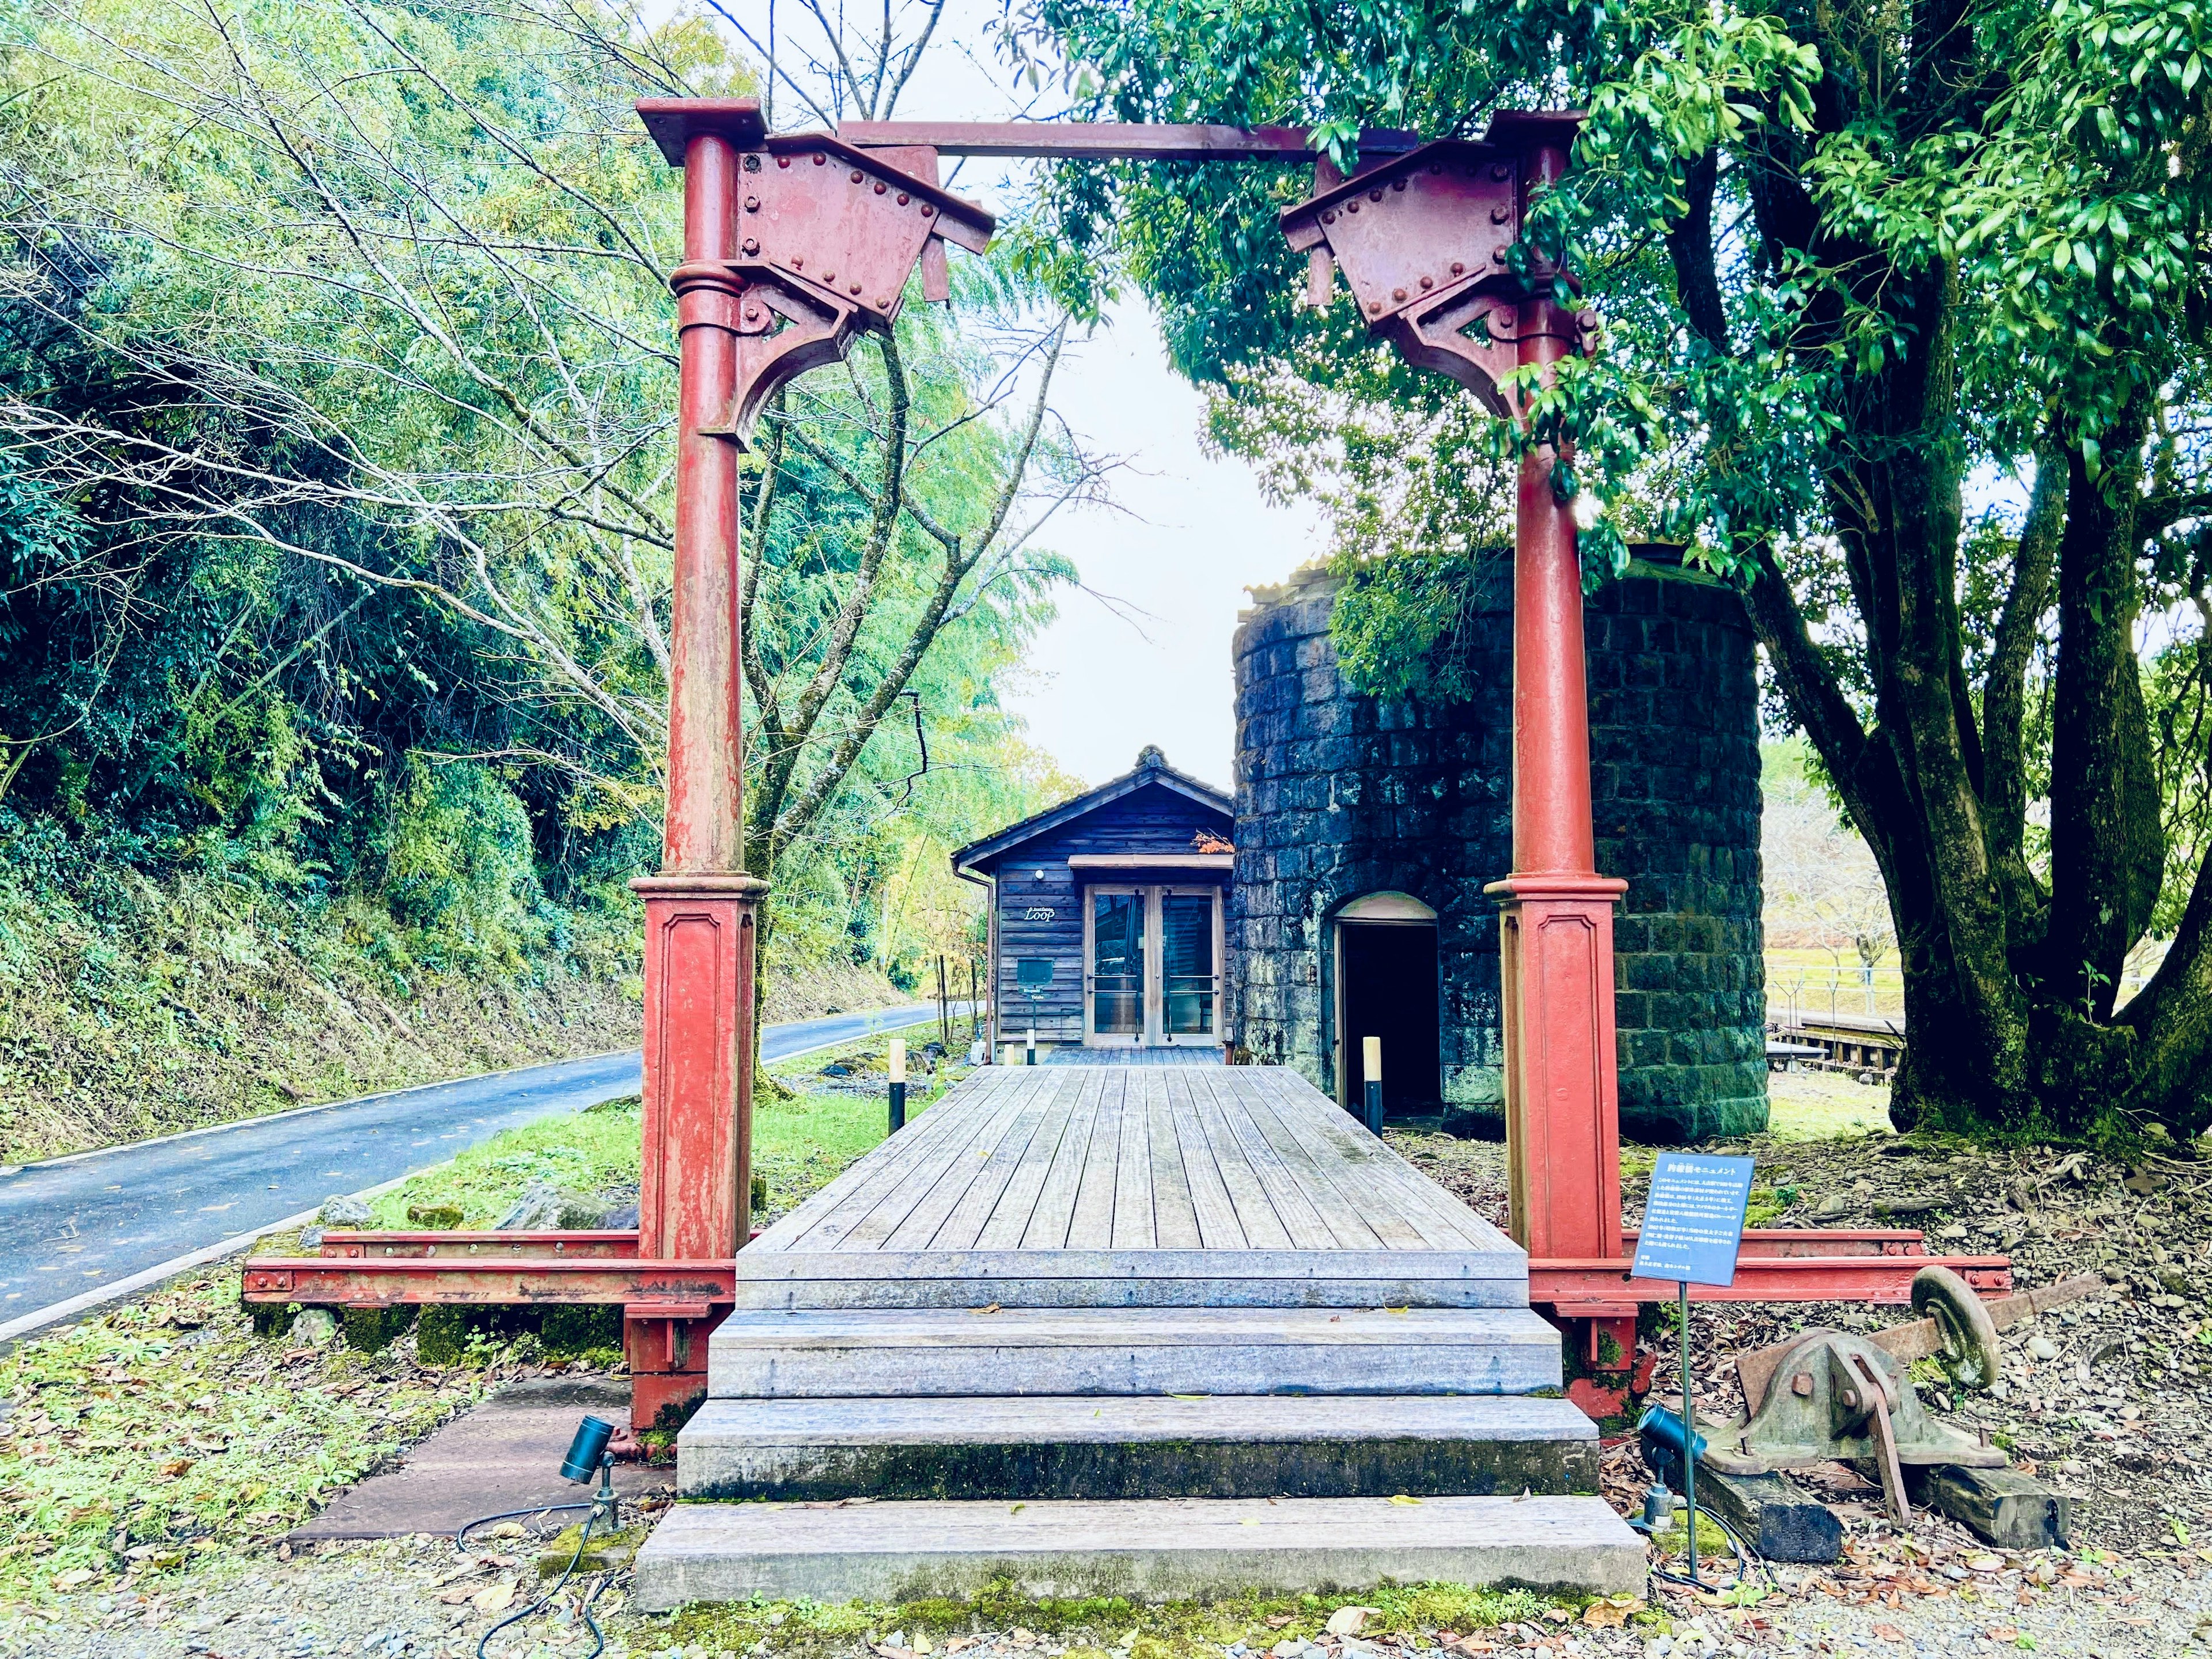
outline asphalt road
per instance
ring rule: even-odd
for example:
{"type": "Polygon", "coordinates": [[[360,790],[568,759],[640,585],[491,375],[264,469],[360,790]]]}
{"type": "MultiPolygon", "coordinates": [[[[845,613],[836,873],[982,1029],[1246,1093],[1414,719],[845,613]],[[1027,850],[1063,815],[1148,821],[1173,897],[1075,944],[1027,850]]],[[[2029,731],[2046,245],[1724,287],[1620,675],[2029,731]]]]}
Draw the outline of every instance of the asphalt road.
{"type": "MultiPolygon", "coordinates": [[[[0,1339],[19,1334],[40,1314],[133,1287],[124,1282],[314,1208],[331,1194],[364,1191],[441,1161],[505,1128],[638,1091],[641,1059],[635,1051],[535,1066],[314,1107],[36,1164],[0,1176],[0,1339]]],[[[933,1004],[769,1025],[762,1036],[763,1059],[776,1060],[927,1018],[933,1004]]]]}

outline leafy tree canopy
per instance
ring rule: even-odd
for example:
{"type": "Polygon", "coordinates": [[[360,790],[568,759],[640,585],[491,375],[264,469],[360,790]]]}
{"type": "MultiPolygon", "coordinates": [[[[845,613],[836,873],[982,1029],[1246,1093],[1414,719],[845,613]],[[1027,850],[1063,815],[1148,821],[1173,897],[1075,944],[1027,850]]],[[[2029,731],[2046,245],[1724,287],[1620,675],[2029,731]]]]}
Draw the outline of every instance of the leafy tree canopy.
{"type": "MultiPolygon", "coordinates": [[[[2154,1121],[2191,1134],[2212,1121],[2212,882],[2206,867],[2202,605],[2212,577],[2212,457],[2207,455],[2212,9],[2197,0],[1929,0],[1832,5],[1660,0],[1028,0],[1005,24],[1011,50],[1063,64],[1085,111],[1123,118],[1313,124],[1347,153],[1363,125],[1474,136],[1502,108],[1576,106],[1588,111],[1568,182],[1544,201],[1527,235],[1559,251],[1607,323],[1601,356],[1568,369],[1558,397],[1596,528],[1584,538],[1585,572],[1601,580],[1637,540],[1668,543],[1742,590],[1785,720],[1800,727],[1881,868],[1901,945],[1911,1042],[1897,1092],[1898,1117],[2058,1132],[2154,1121]],[[2147,983],[2122,997],[2130,954],[2157,927],[2171,940],[2147,983]]],[[[1160,304],[1176,362],[1214,392],[1218,440],[1257,458],[1276,488],[1327,501],[1356,579],[1339,630],[1378,690],[1449,695],[1453,609],[1503,535],[1499,440],[1447,385],[1421,381],[1369,344],[1348,303],[1310,313],[1274,216],[1308,181],[1261,167],[1063,168],[1048,186],[1028,247],[1037,269],[1084,299],[1125,271],[1160,304]]]]}

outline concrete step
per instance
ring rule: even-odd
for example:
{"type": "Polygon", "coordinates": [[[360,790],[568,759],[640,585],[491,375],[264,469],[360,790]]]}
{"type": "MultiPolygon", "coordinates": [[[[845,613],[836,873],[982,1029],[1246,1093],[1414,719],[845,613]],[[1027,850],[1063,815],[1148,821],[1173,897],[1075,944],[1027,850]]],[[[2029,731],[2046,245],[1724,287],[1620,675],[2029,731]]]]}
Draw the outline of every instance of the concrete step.
{"type": "Polygon", "coordinates": [[[719,1398],[1204,1395],[1522,1395],[1562,1385],[1561,1341],[1555,1329],[1528,1308],[1387,1310],[1144,1308],[1098,1310],[734,1311],[712,1334],[708,1395],[719,1398]]]}
{"type": "Polygon", "coordinates": [[[1038,1597],[1119,1596],[1145,1601],[1236,1594],[1360,1591],[1386,1582],[1507,1584],[1594,1594],[1640,1593],[1645,1579],[1644,1542],[1599,1498],[1584,1497],[1454,1497],[1399,1505],[1386,1498],[1123,1500],[1109,1502],[893,1502],[820,1509],[769,1504],[678,1504],[666,1513],[636,1558],[633,1601],[644,1611],[665,1611],[690,1602],[805,1597],[827,1602],[973,1596],[1005,1580],[1019,1594],[1038,1597]]]}
{"type": "Polygon", "coordinates": [[[1592,1492],[1597,1491],[1597,1428],[1565,1399],[1486,1396],[1214,1396],[1193,1401],[1157,1396],[708,1400],[678,1437],[678,1489],[684,1498],[713,1499],[1312,1498],[1592,1492]]]}

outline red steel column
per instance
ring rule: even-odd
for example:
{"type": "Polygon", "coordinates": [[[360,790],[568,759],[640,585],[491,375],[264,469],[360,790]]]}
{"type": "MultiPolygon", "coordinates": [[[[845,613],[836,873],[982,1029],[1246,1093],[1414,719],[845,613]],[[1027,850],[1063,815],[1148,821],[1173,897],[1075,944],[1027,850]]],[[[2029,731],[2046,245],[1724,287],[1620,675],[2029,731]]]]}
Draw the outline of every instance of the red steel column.
{"type": "MultiPolygon", "coordinates": [[[[643,1155],[640,1203],[641,1260],[729,1260],[749,1234],[750,1061],[757,908],[766,884],[742,871],[742,773],[737,445],[702,429],[724,425],[735,385],[739,280],[727,270],[740,149],[729,133],[693,130],[684,144],[685,259],[671,280],[678,299],[680,367],[672,617],[669,749],[662,873],[632,883],[645,900],[643,1155]]],[[[633,1426],[641,1429],[704,1389],[704,1338],[723,1310],[690,1304],[627,1308],[624,1341],[634,1377],[633,1426]]]]}
{"type": "MultiPolygon", "coordinates": [[[[1612,908],[1626,884],[1595,873],[1582,587],[1574,521],[1552,492],[1553,452],[1532,451],[1520,470],[1516,532],[1512,874],[1489,890],[1501,899],[1505,1103],[1512,1233],[1533,1257],[1618,1257],[1621,1249],[1612,908]]],[[[1577,340],[1576,322],[1546,291],[1521,307],[1519,362],[1548,372],[1577,340]]],[[[1524,161],[1522,188],[1548,185],[1565,171],[1565,144],[1539,146],[1524,161]]]]}

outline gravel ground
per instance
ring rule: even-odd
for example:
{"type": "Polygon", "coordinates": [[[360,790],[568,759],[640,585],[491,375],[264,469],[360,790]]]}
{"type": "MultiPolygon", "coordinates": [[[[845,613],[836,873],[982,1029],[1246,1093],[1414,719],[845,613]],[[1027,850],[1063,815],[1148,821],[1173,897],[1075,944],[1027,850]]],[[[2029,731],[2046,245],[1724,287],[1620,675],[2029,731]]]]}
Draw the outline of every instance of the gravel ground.
{"type": "MultiPolygon", "coordinates": [[[[2180,1653],[2212,1626],[2212,1589],[2201,1570],[2142,1560],[1955,1554],[1923,1542],[1924,1552],[1867,1545],[1842,1570],[1776,1569],[1776,1587],[1750,1607],[1670,1593],[1648,1611],[1599,1605],[1600,1619],[1627,1619],[1624,1627],[1595,1626],[1562,1606],[1522,1621],[1462,1634],[1431,1628],[1362,1638],[1328,1637],[1317,1629],[1325,1610],[1282,1638],[1261,1626],[1234,1643],[1148,1637],[1127,1629],[1074,1629],[1043,1638],[1022,1629],[990,1628],[936,1641],[888,1629],[876,1640],[796,1638],[787,1646],[817,1659],[1400,1659],[1420,1652],[1447,1659],[1540,1659],[1560,1654],[1646,1658],[1760,1653],[1976,1654],[2027,1650],[2095,1659],[2180,1653]]],[[[537,1583],[528,1555],[488,1553],[461,1560],[446,1539],[325,1546],[293,1561],[230,1562],[164,1595],[85,1597],[40,1616],[0,1613],[0,1649],[33,1659],[461,1659],[537,1583]]],[[[674,1642],[668,1620],[629,1613],[619,1573],[593,1604],[611,1656],[732,1659],[785,1649],[781,1641],[743,1650],[674,1642]]],[[[584,1659],[592,1646],[570,1591],[554,1609],[493,1641],[494,1659],[584,1659]]]]}

